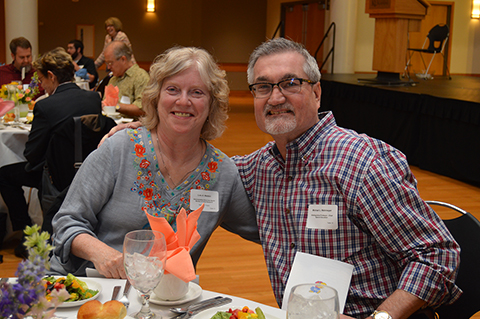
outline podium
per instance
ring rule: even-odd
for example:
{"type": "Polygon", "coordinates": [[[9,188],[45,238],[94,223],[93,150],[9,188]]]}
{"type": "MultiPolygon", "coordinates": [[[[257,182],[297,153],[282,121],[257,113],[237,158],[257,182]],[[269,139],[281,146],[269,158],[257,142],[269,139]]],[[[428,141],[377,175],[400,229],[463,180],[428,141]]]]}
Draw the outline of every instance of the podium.
{"type": "Polygon", "coordinates": [[[362,80],[375,82],[379,84],[401,84],[400,75],[405,69],[406,58],[406,54],[408,46],[408,32],[420,31],[421,22],[427,14],[427,10],[430,5],[426,0],[366,0],[365,12],[368,13],[370,18],[375,18],[375,32],[374,41],[373,64],[372,69],[378,71],[376,79],[364,79],[362,80]]]}

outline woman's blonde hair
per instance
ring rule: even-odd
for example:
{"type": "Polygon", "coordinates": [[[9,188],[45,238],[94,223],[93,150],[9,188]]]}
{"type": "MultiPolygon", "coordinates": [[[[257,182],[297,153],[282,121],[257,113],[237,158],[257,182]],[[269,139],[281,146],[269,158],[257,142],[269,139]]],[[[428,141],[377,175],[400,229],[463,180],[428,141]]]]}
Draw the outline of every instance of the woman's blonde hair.
{"type": "Polygon", "coordinates": [[[105,22],[105,28],[107,28],[107,26],[112,25],[117,32],[122,30],[123,28],[122,22],[117,18],[115,17],[109,17],[105,22]]]}
{"type": "Polygon", "coordinates": [[[142,95],[142,105],[145,115],[142,119],[143,124],[148,129],[154,129],[159,123],[157,108],[161,88],[165,79],[175,75],[193,66],[199,71],[202,80],[208,88],[211,98],[209,108],[209,114],[201,132],[201,137],[206,140],[211,140],[221,136],[226,127],[225,122],[228,117],[228,105],[229,89],[225,71],[220,69],[210,54],[204,49],[192,47],[173,47],[156,57],[150,68],[150,79],[142,95]]]}

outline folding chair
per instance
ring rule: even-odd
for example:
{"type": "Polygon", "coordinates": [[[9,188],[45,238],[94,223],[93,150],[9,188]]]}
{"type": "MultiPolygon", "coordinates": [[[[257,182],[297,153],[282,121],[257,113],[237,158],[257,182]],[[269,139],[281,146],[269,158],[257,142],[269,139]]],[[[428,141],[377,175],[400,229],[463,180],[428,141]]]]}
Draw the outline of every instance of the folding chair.
{"type": "Polygon", "coordinates": [[[444,64],[445,69],[449,79],[451,79],[450,73],[447,64],[444,53],[443,52],[449,37],[449,27],[445,25],[438,24],[432,28],[427,35],[421,49],[415,48],[408,48],[407,51],[409,58],[405,68],[405,73],[409,78],[409,68],[412,57],[415,52],[419,52],[425,69],[424,73],[417,74],[417,77],[425,79],[432,79],[433,77],[428,73],[435,57],[437,53],[441,54],[443,58],[444,64]],[[427,68],[427,66],[423,57],[423,54],[432,54],[432,57],[427,68]],[[427,41],[429,42],[428,47],[426,47],[427,41]]]}
{"type": "Polygon", "coordinates": [[[461,258],[459,270],[456,281],[457,286],[463,290],[463,294],[457,301],[450,305],[443,305],[436,309],[437,314],[443,319],[448,319],[452,318],[459,319],[464,319],[471,318],[480,308],[479,295],[480,297],[480,273],[479,269],[480,261],[480,222],[471,214],[453,205],[447,203],[435,201],[425,201],[430,205],[437,205],[449,208],[461,213],[461,217],[443,221],[461,248],[460,258],[461,258]]]}

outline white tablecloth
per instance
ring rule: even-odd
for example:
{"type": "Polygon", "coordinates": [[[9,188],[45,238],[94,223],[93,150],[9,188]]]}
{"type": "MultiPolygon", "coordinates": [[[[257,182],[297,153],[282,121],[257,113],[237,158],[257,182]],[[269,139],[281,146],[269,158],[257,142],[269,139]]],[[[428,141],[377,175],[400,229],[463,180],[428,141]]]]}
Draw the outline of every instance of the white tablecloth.
{"type": "MultiPolygon", "coordinates": [[[[241,298],[204,290],[199,298],[185,304],[186,305],[200,301],[204,299],[212,298],[218,296],[229,297],[233,299],[232,303],[220,307],[223,308],[227,307],[240,308],[247,306],[252,309],[260,307],[265,314],[267,319],[286,319],[286,312],[280,309],[257,303],[256,302],[241,298]]],[[[125,280],[97,278],[90,277],[87,279],[93,279],[102,285],[102,291],[96,300],[98,300],[103,303],[111,299],[114,286],[119,285],[122,287],[118,299],[120,298],[123,293],[123,288],[125,285],[125,280]]],[[[127,311],[128,316],[129,316],[138,312],[141,306],[141,299],[136,290],[132,287],[128,295],[130,301],[130,305],[127,311]]],[[[149,304],[152,310],[160,315],[164,318],[170,318],[176,316],[168,309],[173,306],[161,306],[151,303],[149,304]]],[[[75,307],[67,308],[61,308],[57,309],[56,316],[66,318],[75,318],[79,308],[79,306],[75,307]]],[[[194,318],[203,319],[201,313],[193,317],[194,318]]]]}
{"type": "Polygon", "coordinates": [[[12,127],[8,126],[0,130],[0,167],[6,165],[24,161],[26,160],[23,154],[25,148],[25,144],[28,139],[29,130],[12,127]]]}
{"type": "MultiPolygon", "coordinates": [[[[0,167],[11,164],[21,162],[26,160],[23,154],[28,137],[30,125],[22,124],[19,128],[15,127],[7,126],[0,129],[0,167]]],[[[30,197],[29,213],[34,223],[42,223],[42,214],[40,204],[38,200],[37,190],[33,188],[30,194],[30,188],[25,187],[26,198],[30,197]]],[[[0,213],[7,213],[8,210],[1,196],[0,197],[0,213]]],[[[8,218],[7,233],[11,233],[11,226],[8,218]]]]}

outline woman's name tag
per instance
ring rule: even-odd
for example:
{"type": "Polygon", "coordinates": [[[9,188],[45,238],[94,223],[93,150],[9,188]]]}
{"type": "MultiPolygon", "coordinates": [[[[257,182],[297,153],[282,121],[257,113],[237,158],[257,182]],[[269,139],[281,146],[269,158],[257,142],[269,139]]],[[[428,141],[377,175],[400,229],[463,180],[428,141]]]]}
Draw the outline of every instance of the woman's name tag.
{"type": "Polygon", "coordinates": [[[219,212],[219,193],[216,191],[199,190],[195,189],[190,189],[190,210],[195,210],[199,208],[203,204],[205,204],[203,211],[214,212],[219,212]]]}
{"type": "Polygon", "coordinates": [[[317,229],[334,230],[338,229],[338,205],[309,205],[308,210],[307,224],[306,227],[308,228],[317,229]]]}

